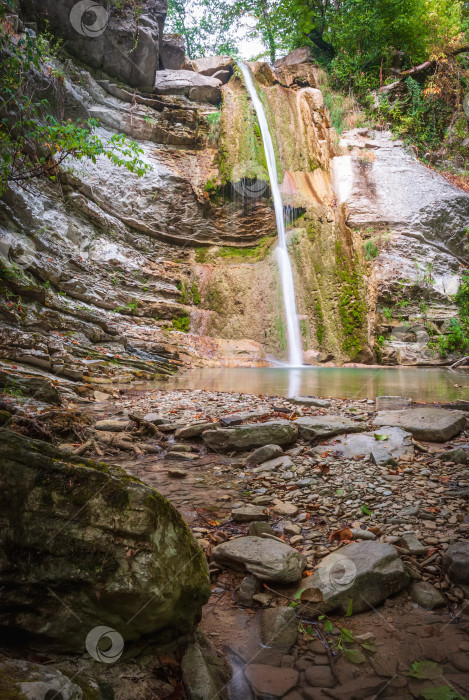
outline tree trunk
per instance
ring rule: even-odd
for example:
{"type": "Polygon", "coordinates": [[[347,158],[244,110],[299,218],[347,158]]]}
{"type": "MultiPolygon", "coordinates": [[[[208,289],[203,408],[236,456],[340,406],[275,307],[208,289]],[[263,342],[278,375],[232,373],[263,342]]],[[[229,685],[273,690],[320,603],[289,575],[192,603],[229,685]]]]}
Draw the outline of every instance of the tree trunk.
{"type": "Polygon", "coordinates": [[[324,40],[321,33],[317,29],[313,29],[309,34],[308,37],[324,54],[327,58],[332,59],[335,55],[335,50],[333,46],[324,40]]]}

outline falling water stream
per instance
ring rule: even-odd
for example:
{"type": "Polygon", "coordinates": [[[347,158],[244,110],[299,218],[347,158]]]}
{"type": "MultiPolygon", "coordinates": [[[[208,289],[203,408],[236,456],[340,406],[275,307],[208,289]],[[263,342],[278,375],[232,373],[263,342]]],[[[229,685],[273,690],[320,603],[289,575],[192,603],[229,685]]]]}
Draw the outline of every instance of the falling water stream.
{"type": "Polygon", "coordinates": [[[278,245],[276,251],[278,261],[285,312],[287,327],[288,355],[288,362],[291,367],[301,367],[303,363],[302,343],[296,307],[294,284],[291,262],[288,254],[285,222],[282,199],[278,183],[275,156],[273,144],[263,106],[255,87],[250,69],[246,64],[239,62],[239,67],[243,75],[244,80],[256,112],[262,136],[268,171],[275,212],[278,235],[278,245]]]}

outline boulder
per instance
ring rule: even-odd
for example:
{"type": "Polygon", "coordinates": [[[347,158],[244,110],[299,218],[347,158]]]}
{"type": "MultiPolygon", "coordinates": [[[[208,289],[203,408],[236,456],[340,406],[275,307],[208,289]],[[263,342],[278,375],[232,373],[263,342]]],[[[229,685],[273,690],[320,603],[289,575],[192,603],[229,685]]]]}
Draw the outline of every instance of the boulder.
{"type": "Polygon", "coordinates": [[[258,537],[248,536],[234,539],[219,545],[212,550],[212,555],[215,562],[223,566],[239,571],[247,571],[263,581],[270,581],[280,583],[293,583],[300,579],[306,564],[306,560],[304,556],[294,549],[283,543],[273,539],[258,537]]]}
{"type": "Polygon", "coordinates": [[[378,464],[386,464],[390,458],[398,458],[406,454],[413,454],[412,435],[400,428],[384,427],[375,434],[379,435],[387,435],[388,440],[377,440],[374,433],[368,432],[357,434],[347,435],[335,438],[330,441],[330,445],[321,445],[310,450],[310,453],[319,455],[324,452],[330,450],[335,455],[339,455],[344,458],[348,459],[352,459],[360,455],[367,456],[372,455],[373,461],[378,464]]]}
{"type": "Polygon", "coordinates": [[[38,19],[40,23],[48,21],[52,32],[66,40],[67,51],[95,69],[101,70],[119,79],[128,85],[151,92],[159,64],[159,47],[166,10],[166,0],[143,0],[142,11],[138,14],[131,8],[123,12],[109,4],[108,9],[96,2],[88,13],[81,3],[77,3],[73,0],[43,0],[39,3],[29,0],[23,0],[21,9],[30,16],[38,19]]]}
{"type": "Polygon", "coordinates": [[[409,581],[403,565],[396,548],[386,543],[367,541],[347,545],[322,559],[317,570],[306,582],[306,590],[315,589],[318,594],[318,602],[314,602],[315,609],[325,612],[336,611],[347,612],[349,601],[352,600],[352,611],[357,613],[370,609],[407,586],[409,581]]]}
{"type": "Polygon", "coordinates": [[[289,66],[306,63],[312,63],[314,60],[312,51],[311,47],[300,47],[292,51],[284,57],[278,60],[274,63],[274,67],[277,68],[284,66],[289,66]]]}
{"type": "Polygon", "coordinates": [[[400,427],[409,432],[418,440],[426,440],[436,442],[445,442],[457,435],[465,428],[467,417],[463,411],[452,411],[436,408],[416,408],[397,411],[379,411],[373,423],[378,426],[393,426],[400,427]]]}
{"type": "Polygon", "coordinates": [[[322,439],[346,433],[354,433],[361,432],[366,430],[366,425],[343,416],[333,415],[326,415],[322,416],[306,416],[298,418],[294,422],[299,429],[300,437],[308,440],[317,439],[322,439]]]}
{"type": "Polygon", "coordinates": [[[443,563],[448,575],[454,583],[469,584],[469,540],[465,540],[463,541],[457,542],[449,546],[444,555],[443,563]]]}
{"type": "Polygon", "coordinates": [[[282,446],[290,444],[296,440],[298,433],[297,427],[291,422],[285,419],[261,423],[246,424],[228,428],[223,428],[205,431],[202,436],[204,441],[211,450],[215,451],[240,451],[257,448],[268,444],[275,443],[282,446]]]}
{"type": "Polygon", "coordinates": [[[271,444],[273,445],[266,445],[257,449],[250,453],[246,459],[246,462],[251,465],[258,465],[266,462],[283,455],[283,449],[278,445],[271,444]]]}
{"type": "Polygon", "coordinates": [[[153,91],[155,94],[166,95],[182,95],[187,97],[191,100],[201,102],[207,102],[213,104],[219,104],[221,100],[221,81],[217,79],[201,75],[192,71],[182,70],[163,70],[157,72],[153,91]]]}
{"type": "Polygon", "coordinates": [[[179,34],[163,34],[163,35],[160,47],[160,58],[163,69],[176,70],[181,70],[185,68],[185,41],[183,36],[179,34]]]}
{"type": "Polygon", "coordinates": [[[50,444],[26,438],[9,431],[2,431],[0,442],[3,484],[0,502],[3,525],[0,536],[0,625],[15,634],[33,638],[47,648],[83,653],[88,632],[97,626],[110,626],[126,640],[135,640],[150,633],[155,640],[167,641],[184,637],[193,631],[200,618],[202,605],[209,599],[210,587],[207,566],[203,553],[175,508],[155,490],[128,475],[123,469],[62,452],[50,444]]]}
{"type": "Polygon", "coordinates": [[[202,75],[213,77],[215,76],[221,79],[220,75],[222,74],[227,77],[221,82],[226,83],[233,73],[235,62],[233,58],[229,56],[214,56],[212,57],[205,57],[193,60],[192,59],[192,64],[194,71],[202,75]]]}

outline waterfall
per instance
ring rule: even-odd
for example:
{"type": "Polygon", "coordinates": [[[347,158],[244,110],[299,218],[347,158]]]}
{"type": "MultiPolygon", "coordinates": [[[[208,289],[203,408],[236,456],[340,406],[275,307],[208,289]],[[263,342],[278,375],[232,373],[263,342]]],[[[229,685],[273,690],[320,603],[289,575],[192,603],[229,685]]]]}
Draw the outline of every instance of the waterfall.
{"type": "Polygon", "coordinates": [[[292,268],[287,247],[285,222],[282,199],[278,184],[277,171],[273,144],[263,106],[255,87],[250,69],[246,64],[239,62],[239,67],[243,75],[244,80],[256,112],[262,136],[273,200],[278,234],[278,245],[276,250],[280,275],[287,328],[288,352],[289,365],[294,367],[303,365],[303,359],[301,335],[297,316],[294,285],[292,268]]]}

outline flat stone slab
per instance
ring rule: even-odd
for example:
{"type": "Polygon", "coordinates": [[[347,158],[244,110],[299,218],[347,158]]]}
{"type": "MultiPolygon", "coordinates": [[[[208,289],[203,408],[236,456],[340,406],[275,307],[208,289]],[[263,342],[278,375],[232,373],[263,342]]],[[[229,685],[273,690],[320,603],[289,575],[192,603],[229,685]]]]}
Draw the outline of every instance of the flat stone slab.
{"type": "Polygon", "coordinates": [[[284,419],[280,420],[240,425],[228,428],[222,428],[214,430],[209,430],[203,433],[202,437],[207,446],[214,451],[242,451],[259,447],[274,443],[282,446],[290,444],[296,440],[298,433],[298,428],[294,423],[284,419]]]}
{"type": "Polygon", "coordinates": [[[353,613],[363,612],[379,604],[408,585],[408,576],[396,549],[391,544],[369,541],[350,544],[325,557],[313,575],[306,580],[306,588],[319,589],[323,600],[312,603],[315,608],[324,612],[339,611],[345,614],[351,599],[353,613]]]}
{"type": "Polygon", "coordinates": [[[164,95],[183,95],[192,100],[217,104],[221,101],[221,81],[215,78],[202,75],[192,71],[182,70],[161,70],[156,73],[154,93],[164,95]]]}
{"type": "Polygon", "coordinates": [[[243,422],[260,418],[268,414],[267,410],[263,409],[258,411],[247,411],[231,414],[227,414],[219,418],[220,425],[223,427],[229,427],[242,424],[243,422]]]}
{"type": "Polygon", "coordinates": [[[246,523],[256,521],[265,521],[269,519],[269,516],[264,507],[259,506],[251,505],[246,505],[240,508],[234,509],[231,513],[231,519],[235,522],[242,523],[246,523]]]}
{"type": "Polygon", "coordinates": [[[389,410],[400,410],[405,409],[410,407],[413,399],[409,398],[400,396],[381,396],[376,398],[376,411],[389,410]]]}
{"type": "Polygon", "coordinates": [[[424,440],[436,442],[446,442],[461,432],[466,426],[467,415],[460,411],[452,411],[436,408],[416,408],[399,411],[387,411],[379,412],[374,421],[374,425],[381,426],[393,426],[400,427],[409,432],[418,440],[424,440]]]}
{"type": "Polygon", "coordinates": [[[95,430],[114,432],[123,432],[127,430],[130,425],[130,421],[122,420],[109,419],[105,419],[96,422],[94,426],[95,430]]]}
{"type": "Polygon", "coordinates": [[[216,563],[238,571],[248,572],[253,574],[262,581],[269,581],[281,583],[291,583],[299,581],[306,564],[306,558],[296,550],[289,546],[276,540],[252,536],[247,536],[228,541],[219,545],[212,550],[212,557],[216,563]]]}
{"type": "Polygon", "coordinates": [[[261,464],[257,468],[253,469],[254,473],[259,473],[263,472],[289,469],[294,467],[294,463],[288,455],[284,455],[270,460],[261,464]]]}
{"type": "Polygon", "coordinates": [[[329,451],[335,456],[347,459],[352,459],[360,455],[367,456],[374,454],[378,464],[385,463],[391,457],[398,458],[405,454],[413,454],[412,435],[401,428],[386,426],[376,431],[342,436],[331,439],[327,445],[321,445],[311,449],[308,454],[321,454],[329,451]],[[376,440],[375,435],[388,435],[388,440],[376,440]]]}
{"type": "Polygon", "coordinates": [[[322,408],[328,408],[332,405],[328,400],[315,397],[303,396],[299,396],[295,397],[292,397],[287,400],[294,405],[300,405],[317,407],[322,408]]]}
{"type": "Polygon", "coordinates": [[[293,688],[296,686],[299,680],[299,673],[295,670],[291,668],[282,668],[261,664],[251,664],[246,667],[245,674],[257,697],[262,698],[266,697],[275,698],[281,698],[293,688]]]}
{"type": "Polygon", "coordinates": [[[362,423],[355,421],[343,416],[328,415],[322,416],[306,416],[298,418],[294,422],[297,426],[301,437],[308,440],[327,438],[342,434],[364,432],[367,426],[362,423]]]}

